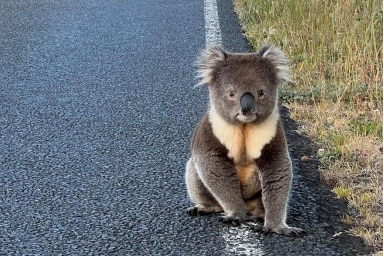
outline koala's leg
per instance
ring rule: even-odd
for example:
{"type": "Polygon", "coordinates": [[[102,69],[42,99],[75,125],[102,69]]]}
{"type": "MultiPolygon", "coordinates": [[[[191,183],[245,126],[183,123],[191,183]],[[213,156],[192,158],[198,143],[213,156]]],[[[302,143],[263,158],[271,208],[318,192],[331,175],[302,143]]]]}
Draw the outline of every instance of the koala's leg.
{"type": "Polygon", "coordinates": [[[234,164],[230,159],[222,157],[221,155],[214,155],[212,156],[204,156],[196,159],[196,171],[200,179],[205,186],[224,210],[225,216],[221,217],[221,221],[225,223],[229,223],[237,225],[244,221],[249,220],[246,210],[244,199],[243,201],[240,184],[234,164]]]}
{"type": "Polygon", "coordinates": [[[187,186],[188,194],[191,199],[196,205],[193,207],[188,208],[188,213],[193,216],[197,216],[217,212],[221,212],[222,210],[221,206],[217,202],[209,191],[204,185],[200,179],[198,175],[192,159],[189,159],[186,166],[186,182],[187,186]]]}
{"type": "Polygon", "coordinates": [[[285,155],[283,156],[275,156],[276,160],[270,163],[266,162],[260,172],[260,176],[262,184],[262,199],[265,210],[265,220],[263,229],[261,230],[267,233],[271,232],[286,235],[296,235],[304,232],[301,228],[289,227],[286,223],[287,206],[291,183],[292,177],[292,169],[290,159],[285,155]]]}

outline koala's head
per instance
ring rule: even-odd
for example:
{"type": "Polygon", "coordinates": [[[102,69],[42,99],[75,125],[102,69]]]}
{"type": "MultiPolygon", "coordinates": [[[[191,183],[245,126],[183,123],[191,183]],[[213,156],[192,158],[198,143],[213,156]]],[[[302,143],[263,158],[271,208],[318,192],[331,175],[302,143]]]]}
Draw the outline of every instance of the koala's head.
{"type": "Polygon", "coordinates": [[[264,46],[258,53],[229,53],[216,46],[208,46],[201,54],[197,61],[199,84],[207,84],[209,88],[211,105],[220,116],[229,123],[237,124],[250,123],[260,123],[267,119],[276,109],[278,98],[278,90],[277,86],[281,83],[290,81],[288,61],[282,51],[273,46],[264,46]]]}

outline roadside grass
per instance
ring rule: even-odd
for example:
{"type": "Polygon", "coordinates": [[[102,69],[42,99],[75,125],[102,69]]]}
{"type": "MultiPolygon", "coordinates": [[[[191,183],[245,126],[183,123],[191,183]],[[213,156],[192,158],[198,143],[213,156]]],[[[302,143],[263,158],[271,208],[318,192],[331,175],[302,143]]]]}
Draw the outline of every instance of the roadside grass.
{"type": "Polygon", "coordinates": [[[343,221],[352,226],[351,233],[364,239],[369,244],[382,251],[383,242],[383,162],[382,151],[383,137],[382,125],[383,121],[382,38],[382,2],[378,0],[355,1],[351,0],[315,0],[311,1],[289,0],[284,1],[274,0],[234,0],[235,8],[248,40],[256,51],[262,44],[269,43],[279,46],[290,58],[294,83],[283,87],[279,92],[283,103],[291,110],[291,117],[300,124],[299,132],[305,133],[318,143],[320,148],[316,156],[321,162],[321,177],[340,200],[346,200],[350,207],[350,213],[343,217],[343,221]]]}

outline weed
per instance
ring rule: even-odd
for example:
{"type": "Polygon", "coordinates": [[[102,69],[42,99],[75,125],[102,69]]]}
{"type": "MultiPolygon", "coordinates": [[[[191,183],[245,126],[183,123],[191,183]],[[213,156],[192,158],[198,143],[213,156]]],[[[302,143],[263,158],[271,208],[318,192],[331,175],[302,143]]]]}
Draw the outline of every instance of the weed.
{"type": "Polygon", "coordinates": [[[336,194],[337,198],[342,199],[346,199],[351,196],[352,192],[350,188],[339,186],[341,187],[335,187],[333,190],[334,193],[336,194]]]}

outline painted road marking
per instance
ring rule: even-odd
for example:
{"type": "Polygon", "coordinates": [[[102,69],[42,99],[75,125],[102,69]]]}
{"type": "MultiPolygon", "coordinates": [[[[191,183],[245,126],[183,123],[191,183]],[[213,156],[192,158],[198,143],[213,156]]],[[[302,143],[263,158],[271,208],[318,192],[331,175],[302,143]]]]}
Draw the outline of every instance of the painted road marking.
{"type": "Polygon", "coordinates": [[[215,44],[219,46],[222,46],[222,40],[218,13],[217,8],[217,4],[216,0],[204,0],[204,11],[205,27],[206,41],[206,45],[213,44],[215,44]]]}

